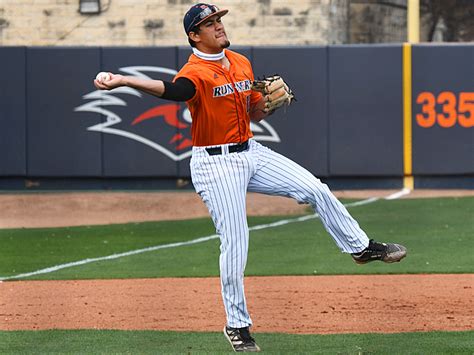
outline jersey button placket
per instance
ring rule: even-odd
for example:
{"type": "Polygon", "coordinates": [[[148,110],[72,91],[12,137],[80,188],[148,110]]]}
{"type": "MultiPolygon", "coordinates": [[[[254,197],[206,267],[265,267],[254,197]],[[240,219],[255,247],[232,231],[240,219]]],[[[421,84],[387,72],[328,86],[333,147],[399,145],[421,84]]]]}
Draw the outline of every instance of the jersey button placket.
{"type": "Polygon", "coordinates": [[[233,76],[233,72],[230,67],[228,74],[229,74],[229,79],[228,79],[232,85],[234,89],[234,93],[233,94],[236,113],[237,119],[237,123],[239,135],[239,143],[243,142],[242,138],[241,127],[240,113],[239,112],[238,100],[240,101],[239,93],[235,84],[235,77],[233,76]]]}
{"type": "MultiPolygon", "coordinates": [[[[231,71],[230,74],[233,81],[234,88],[235,90],[236,104],[236,108],[238,111],[239,119],[239,123],[241,123],[245,125],[245,120],[244,122],[240,122],[240,115],[244,116],[246,111],[246,103],[244,92],[240,92],[238,91],[235,83],[238,81],[235,77],[235,72],[231,71]],[[240,105],[240,111],[239,108],[239,103],[240,105]]],[[[240,136],[240,142],[246,141],[247,139],[248,138],[242,139],[242,136],[240,136]]],[[[240,128],[239,131],[240,133],[240,128]]]]}

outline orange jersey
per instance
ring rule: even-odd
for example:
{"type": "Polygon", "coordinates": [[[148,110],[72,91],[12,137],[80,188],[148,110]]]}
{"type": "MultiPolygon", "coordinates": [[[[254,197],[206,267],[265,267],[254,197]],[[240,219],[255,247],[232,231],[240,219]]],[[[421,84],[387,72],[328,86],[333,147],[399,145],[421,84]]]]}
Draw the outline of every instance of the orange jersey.
{"type": "Polygon", "coordinates": [[[254,77],[250,62],[247,58],[233,51],[226,50],[225,54],[230,63],[230,70],[224,69],[220,63],[201,59],[192,54],[188,61],[178,73],[175,78],[184,77],[192,81],[196,89],[196,93],[193,98],[186,102],[189,108],[192,118],[192,141],[194,146],[205,146],[232,143],[240,143],[246,141],[253,136],[250,127],[250,119],[249,112],[251,107],[261,99],[261,94],[250,89],[254,77]]]}

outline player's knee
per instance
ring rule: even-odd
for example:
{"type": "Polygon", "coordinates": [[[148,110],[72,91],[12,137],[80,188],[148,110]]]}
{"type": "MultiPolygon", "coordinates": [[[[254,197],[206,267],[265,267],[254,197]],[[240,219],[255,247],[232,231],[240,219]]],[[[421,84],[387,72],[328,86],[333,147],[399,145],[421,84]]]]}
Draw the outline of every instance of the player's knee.
{"type": "Polygon", "coordinates": [[[301,196],[299,200],[297,199],[299,203],[306,203],[315,206],[319,204],[326,199],[326,196],[331,193],[327,185],[323,183],[318,180],[312,184],[304,186],[301,190],[301,196]]]}

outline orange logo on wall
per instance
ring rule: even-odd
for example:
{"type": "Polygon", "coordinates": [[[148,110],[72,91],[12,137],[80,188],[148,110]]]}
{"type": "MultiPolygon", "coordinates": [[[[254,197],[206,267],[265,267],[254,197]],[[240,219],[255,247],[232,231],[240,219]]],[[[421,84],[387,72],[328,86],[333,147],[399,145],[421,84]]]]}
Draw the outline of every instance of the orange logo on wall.
{"type": "Polygon", "coordinates": [[[426,128],[432,127],[437,123],[440,127],[447,128],[453,127],[457,123],[462,127],[467,128],[474,127],[474,92],[460,92],[457,98],[455,93],[449,91],[445,91],[436,96],[430,92],[421,92],[416,99],[416,103],[421,105],[422,113],[416,114],[416,120],[419,126],[426,128]]]}

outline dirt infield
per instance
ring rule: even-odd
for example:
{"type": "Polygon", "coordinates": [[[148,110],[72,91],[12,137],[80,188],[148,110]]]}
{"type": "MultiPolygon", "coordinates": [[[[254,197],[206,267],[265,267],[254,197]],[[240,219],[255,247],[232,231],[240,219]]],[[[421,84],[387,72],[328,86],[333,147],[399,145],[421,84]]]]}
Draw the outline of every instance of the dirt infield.
{"type": "MultiPolygon", "coordinates": [[[[474,315],[472,294],[474,286],[474,275],[373,275],[365,276],[246,277],[246,288],[249,308],[255,324],[254,330],[258,332],[273,332],[313,334],[378,332],[383,333],[444,330],[458,331],[472,330],[474,315]]],[[[225,318],[220,293],[220,284],[218,278],[204,278],[176,279],[157,279],[70,281],[21,281],[0,283],[0,320],[0,330],[77,329],[110,329],[200,331],[220,331],[225,322],[225,318]]]]}
{"type": "MultiPolygon", "coordinates": [[[[249,306],[257,332],[275,332],[316,334],[339,333],[395,332],[446,330],[472,330],[474,317],[473,297],[474,275],[392,275],[346,276],[246,277],[246,290],[249,306]]],[[[219,280],[215,278],[166,279],[152,279],[71,281],[18,281],[0,282],[0,330],[75,329],[140,329],[194,331],[220,331],[225,321],[220,292],[219,280]]],[[[170,192],[148,193],[59,193],[37,194],[0,194],[0,228],[71,226],[190,218],[208,216],[207,210],[195,193],[187,192],[170,192]]],[[[289,199],[248,194],[248,215],[283,215],[304,213],[307,208],[289,199]]],[[[418,190],[402,198],[442,196],[474,196],[474,191],[436,191],[418,190]]],[[[354,198],[385,197],[397,191],[366,191],[336,192],[337,197],[354,198]]]]}

